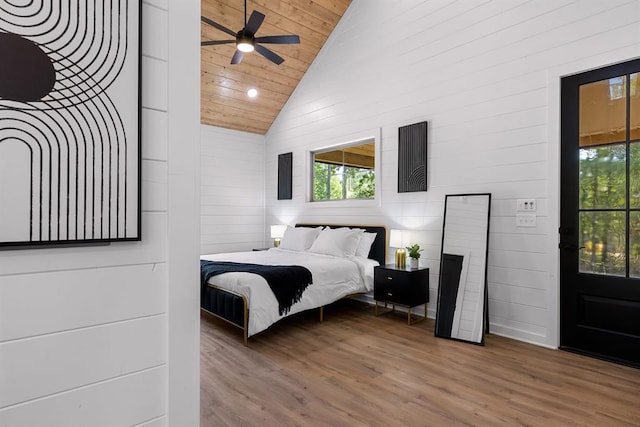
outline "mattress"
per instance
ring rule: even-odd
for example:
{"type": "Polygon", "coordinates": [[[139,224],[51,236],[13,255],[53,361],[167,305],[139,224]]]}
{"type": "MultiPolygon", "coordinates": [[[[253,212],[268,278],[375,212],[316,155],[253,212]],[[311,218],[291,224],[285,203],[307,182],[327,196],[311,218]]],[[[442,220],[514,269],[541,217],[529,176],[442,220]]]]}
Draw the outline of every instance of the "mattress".
{"type": "Polygon", "coordinates": [[[254,335],[266,329],[271,325],[286,316],[306,310],[321,307],[351,294],[367,292],[373,289],[373,268],[378,265],[377,261],[360,257],[338,257],[320,254],[274,248],[264,251],[257,251],[202,255],[202,260],[237,262],[270,265],[300,265],[310,270],[314,281],[304,292],[300,301],[294,304],[286,315],[281,316],[278,311],[278,303],[265,279],[256,274],[232,272],[213,276],[208,283],[240,294],[247,298],[249,307],[248,337],[254,335]]]}

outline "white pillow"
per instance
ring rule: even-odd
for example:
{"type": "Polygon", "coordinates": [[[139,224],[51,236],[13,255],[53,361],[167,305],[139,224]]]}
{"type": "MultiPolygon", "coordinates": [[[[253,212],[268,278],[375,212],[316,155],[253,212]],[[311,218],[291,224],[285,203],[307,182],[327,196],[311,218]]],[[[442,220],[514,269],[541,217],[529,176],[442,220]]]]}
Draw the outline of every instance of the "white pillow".
{"type": "Polygon", "coordinates": [[[316,238],[323,228],[321,227],[312,228],[308,227],[295,227],[287,226],[279,247],[279,248],[284,249],[298,251],[303,251],[309,249],[316,238]]]}
{"type": "Polygon", "coordinates": [[[363,232],[359,241],[358,246],[356,250],[355,255],[361,257],[368,258],[371,247],[376,237],[376,233],[363,232]]]}
{"type": "Polygon", "coordinates": [[[308,251],[311,252],[332,255],[342,257],[355,255],[358,244],[363,232],[363,229],[350,229],[345,227],[336,229],[327,228],[322,230],[308,251]]]}

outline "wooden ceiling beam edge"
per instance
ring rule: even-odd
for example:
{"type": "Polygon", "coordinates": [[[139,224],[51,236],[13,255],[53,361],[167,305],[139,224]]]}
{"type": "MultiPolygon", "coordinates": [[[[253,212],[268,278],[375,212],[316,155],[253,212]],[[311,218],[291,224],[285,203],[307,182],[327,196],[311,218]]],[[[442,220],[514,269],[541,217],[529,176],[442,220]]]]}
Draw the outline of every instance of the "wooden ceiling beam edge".
{"type": "Polygon", "coordinates": [[[259,121],[248,122],[240,117],[236,117],[235,120],[229,120],[225,117],[216,116],[215,120],[207,118],[200,120],[203,124],[216,127],[221,127],[234,130],[264,135],[270,126],[271,122],[257,122],[259,121]]]}

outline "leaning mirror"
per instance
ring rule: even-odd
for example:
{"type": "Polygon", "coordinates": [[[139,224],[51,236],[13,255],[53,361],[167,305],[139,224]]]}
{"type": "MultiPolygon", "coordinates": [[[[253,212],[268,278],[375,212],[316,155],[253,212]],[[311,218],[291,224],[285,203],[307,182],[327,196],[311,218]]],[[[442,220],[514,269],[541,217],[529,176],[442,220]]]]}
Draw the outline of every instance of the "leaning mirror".
{"type": "Polygon", "coordinates": [[[485,329],[487,292],[486,282],[490,208],[491,193],[467,194],[446,195],[445,200],[440,271],[435,328],[435,336],[470,342],[483,345],[485,329]]]}

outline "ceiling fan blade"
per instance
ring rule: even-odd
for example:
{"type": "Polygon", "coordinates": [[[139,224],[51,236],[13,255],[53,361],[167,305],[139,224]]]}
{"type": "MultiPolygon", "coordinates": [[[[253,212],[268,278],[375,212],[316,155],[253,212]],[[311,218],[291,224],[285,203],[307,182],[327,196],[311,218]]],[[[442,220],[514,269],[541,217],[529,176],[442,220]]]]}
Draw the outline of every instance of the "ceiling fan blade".
{"type": "Polygon", "coordinates": [[[251,15],[245,27],[244,32],[246,36],[252,37],[258,30],[265,18],[265,15],[261,13],[254,10],[251,15]]]}
{"type": "Polygon", "coordinates": [[[266,58],[278,65],[280,65],[285,60],[274,52],[264,47],[257,44],[255,46],[255,50],[266,58]]]}
{"type": "Polygon", "coordinates": [[[300,39],[298,35],[275,35],[271,36],[257,37],[255,38],[255,42],[260,43],[283,44],[300,44],[300,39]]]}
{"type": "Polygon", "coordinates": [[[232,64],[238,64],[242,61],[244,54],[242,51],[238,50],[236,50],[235,53],[232,58],[231,63],[232,64]]]}
{"type": "Polygon", "coordinates": [[[201,42],[201,46],[207,46],[218,45],[227,44],[236,43],[236,40],[222,40],[220,41],[205,41],[201,42]]]}
{"type": "Polygon", "coordinates": [[[222,31],[236,38],[237,34],[237,33],[223,26],[204,16],[201,16],[201,20],[206,23],[221,31],[222,31]]]}

